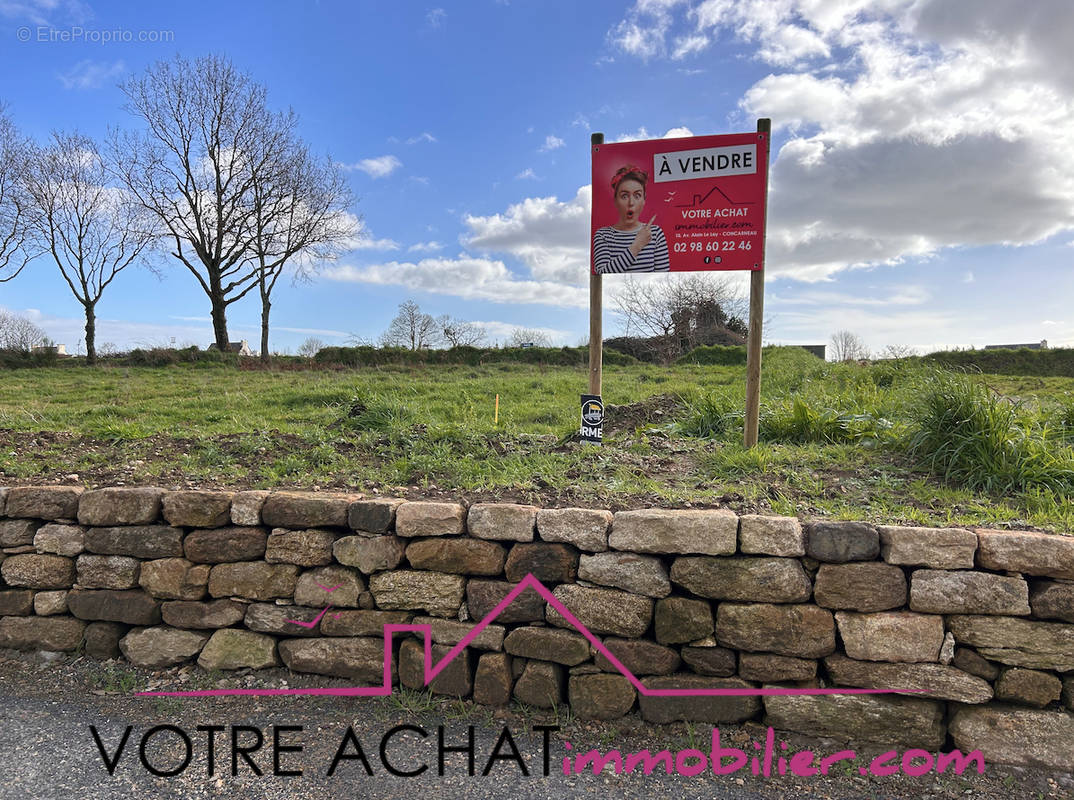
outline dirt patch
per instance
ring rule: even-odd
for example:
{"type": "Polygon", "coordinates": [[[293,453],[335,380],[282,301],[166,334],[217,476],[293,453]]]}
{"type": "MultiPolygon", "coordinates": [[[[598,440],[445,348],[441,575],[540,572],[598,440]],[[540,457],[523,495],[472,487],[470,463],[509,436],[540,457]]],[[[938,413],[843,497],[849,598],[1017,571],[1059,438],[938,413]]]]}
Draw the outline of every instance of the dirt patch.
{"type": "Polygon", "coordinates": [[[605,420],[604,429],[606,435],[633,431],[644,425],[668,423],[682,414],[685,408],[680,398],[669,394],[653,395],[642,402],[618,405],[607,404],[605,408],[605,420]]]}

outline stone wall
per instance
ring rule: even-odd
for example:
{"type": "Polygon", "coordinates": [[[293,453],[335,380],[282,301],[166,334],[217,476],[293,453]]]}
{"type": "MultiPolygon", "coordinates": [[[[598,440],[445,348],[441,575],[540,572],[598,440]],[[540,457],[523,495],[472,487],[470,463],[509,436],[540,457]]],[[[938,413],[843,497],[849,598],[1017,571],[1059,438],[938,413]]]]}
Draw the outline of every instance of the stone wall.
{"type": "MultiPolygon", "coordinates": [[[[430,624],[435,664],[525,576],[532,574],[648,688],[855,687],[905,690],[913,694],[653,697],[640,692],[537,592],[526,589],[430,685],[431,691],[495,705],[515,699],[540,708],[567,701],[577,717],[610,719],[634,710],[653,723],[687,720],[716,724],[755,719],[778,729],[906,747],[980,749],[988,760],[1072,769],[1074,756],[1074,537],[1028,532],[875,526],[856,522],[815,522],[804,527],[794,518],[736,515],[728,510],[642,510],[540,509],[524,505],[415,502],[313,493],[173,491],[151,488],[0,488],[0,647],[82,652],[96,659],[123,657],[137,666],[160,669],[188,662],[219,671],[283,665],[294,671],[342,677],[360,686],[381,684],[384,624],[430,624]]],[[[423,687],[424,642],[397,636],[391,674],[402,686],[423,687]]]]}

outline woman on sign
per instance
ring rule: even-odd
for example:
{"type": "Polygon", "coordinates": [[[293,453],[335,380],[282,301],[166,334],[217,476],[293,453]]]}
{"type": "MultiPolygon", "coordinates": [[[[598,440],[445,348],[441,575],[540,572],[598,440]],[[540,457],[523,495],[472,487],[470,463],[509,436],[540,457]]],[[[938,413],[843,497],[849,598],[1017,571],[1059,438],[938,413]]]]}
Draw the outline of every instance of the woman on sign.
{"type": "Polygon", "coordinates": [[[669,270],[669,257],[667,243],[662,229],[653,223],[655,215],[646,222],[642,221],[641,215],[645,200],[645,192],[648,174],[632,164],[619,169],[611,181],[614,195],[614,201],[619,214],[619,222],[615,225],[598,228],[594,236],[593,248],[595,273],[653,272],[669,270]]]}

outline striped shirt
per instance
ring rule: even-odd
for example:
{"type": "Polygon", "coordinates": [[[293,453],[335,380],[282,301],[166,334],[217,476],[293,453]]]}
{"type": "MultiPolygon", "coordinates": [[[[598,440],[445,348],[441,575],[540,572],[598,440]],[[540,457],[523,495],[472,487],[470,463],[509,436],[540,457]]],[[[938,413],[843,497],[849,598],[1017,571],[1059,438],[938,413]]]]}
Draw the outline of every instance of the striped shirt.
{"type": "Polygon", "coordinates": [[[599,274],[610,273],[669,271],[669,259],[668,248],[664,234],[660,227],[654,224],[650,241],[636,257],[630,252],[630,247],[639,231],[620,231],[611,226],[600,227],[594,236],[593,247],[593,257],[594,271],[599,274]]]}

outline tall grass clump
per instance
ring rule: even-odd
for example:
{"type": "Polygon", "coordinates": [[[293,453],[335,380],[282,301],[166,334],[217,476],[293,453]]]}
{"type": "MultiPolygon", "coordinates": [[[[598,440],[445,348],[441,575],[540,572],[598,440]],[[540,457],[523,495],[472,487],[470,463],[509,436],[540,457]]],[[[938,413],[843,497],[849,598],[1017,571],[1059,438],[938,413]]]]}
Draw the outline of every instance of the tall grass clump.
{"type": "Polygon", "coordinates": [[[400,400],[386,397],[377,393],[358,392],[348,403],[342,421],[345,426],[357,431],[373,431],[382,433],[405,428],[412,424],[416,416],[411,407],[400,400]]]}
{"type": "Polygon", "coordinates": [[[1069,397],[1061,401],[1053,416],[1053,422],[1057,436],[1062,440],[1070,444],[1074,444],[1074,397],[1069,397]]]}
{"type": "Polygon", "coordinates": [[[716,392],[693,399],[684,398],[686,409],[684,415],[674,426],[675,432],[685,436],[710,439],[723,438],[733,432],[742,429],[744,414],[744,409],[740,398],[734,396],[729,392],[716,392]]]}
{"type": "MultiPolygon", "coordinates": [[[[914,387],[927,371],[886,365],[880,368],[848,364],[828,364],[800,348],[770,348],[766,353],[759,426],[761,440],[792,444],[856,444],[867,448],[895,443],[904,432],[907,409],[913,402],[914,387]]],[[[742,430],[743,404],[741,393],[729,390],[685,401],[687,412],[675,429],[680,434],[703,438],[726,438],[729,433],[742,430]]]]}
{"type": "Polygon", "coordinates": [[[987,387],[957,375],[936,375],[923,388],[914,414],[914,429],[907,442],[908,452],[928,469],[948,481],[970,489],[996,493],[1047,489],[1060,496],[1074,495],[1074,450],[1049,438],[1046,429],[1041,427],[1039,418],[1021,406],[996,395],[987,387]]]}
{"type": "Polygon", "coordinates": [[[853,398],[846,397],[840,398],[853,411],[843,411],[832,403],[833,398],[809,398],[797,396],[780,402],[767,404],[762,407],[759,421],[760,435],[766,440],[801,444],[810,443],[861,443],[867,446],[874,446],[879,442],[888,438],[893,425],[887,418],[854,406],[853,398]]]}

